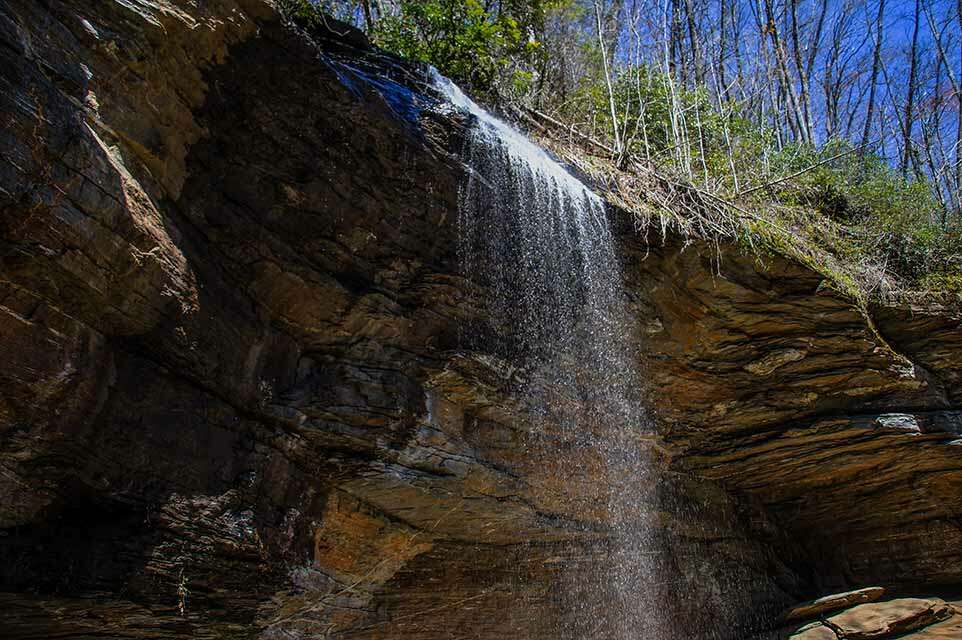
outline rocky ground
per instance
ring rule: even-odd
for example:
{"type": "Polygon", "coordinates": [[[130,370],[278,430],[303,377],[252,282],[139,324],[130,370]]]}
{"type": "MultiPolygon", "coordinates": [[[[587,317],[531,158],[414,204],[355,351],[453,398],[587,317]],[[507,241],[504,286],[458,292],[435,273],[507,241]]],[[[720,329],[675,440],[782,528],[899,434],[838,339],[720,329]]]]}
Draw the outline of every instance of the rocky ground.
{"type": "Polygon", "coordinates": [[[917,640],[953,639],[962,637],[962,601],[941,599],[936,597],[890,597],[882,587],[871,587],[822,597],[796,606],[781,615],[782,628],[765,637],[795,640],[837,640],[842,639],[861,640],[897,638],[909,638],[917,640]]]}
{"type": "MultiPolygon", "coordinates": [[[[10,638],[489,637],[596,633],[572,605],[604,606],[576,586],[603,580],[610,521],[582,505],[605,493],[602,474],[572,480],[556,471],[559,450],[591,467],[599,455],[559,431],[533,432],[512,389],[519,371],[487,354],[460,349],[459,332],[491,325],[457,266],[457,190],[464,171],[458,156],[465,122],[425,86],[421,69],[375,52],[359,33],[333,22],[309,36],[286,27],[271,4],[262,0],[43,0],[10,0],[0,7],[0,334],[5,364],[0,371],[0,622],[10,638]]],[[[670,237],[646,242],[627,215],[615,209],[645,400],[659,426],[657,478],[637,478],[652,508],[637,518],[659,533],[650,543],[660,560],[658,590],[676,637],[732,637],[778,626],[778,612],[805,598],[876,583],[895,593],[944,593],[962,582],[962,435],[962,315],[953,308],[892,302],[862,309],[795,260],[670,237]]],[[[918,638],[952,637],[957,601],[926,598],[860,604],[800,632],[805,639],[880,638],[905,630],[896,619],[932,622],[918,638]]]]}

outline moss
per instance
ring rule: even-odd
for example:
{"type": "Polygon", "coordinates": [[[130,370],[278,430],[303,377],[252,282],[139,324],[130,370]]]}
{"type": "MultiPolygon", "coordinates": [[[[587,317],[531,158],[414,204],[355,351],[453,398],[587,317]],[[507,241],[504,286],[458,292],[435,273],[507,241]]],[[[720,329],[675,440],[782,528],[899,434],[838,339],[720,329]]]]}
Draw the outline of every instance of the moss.
{"type": "Polygon", "coordinates": [[[941,272],[929,274],[922,280],[923,289],[927,291],[951,293],[952,294],[962,294],[962,270],[958,270],[953,272],[941,272]]]}

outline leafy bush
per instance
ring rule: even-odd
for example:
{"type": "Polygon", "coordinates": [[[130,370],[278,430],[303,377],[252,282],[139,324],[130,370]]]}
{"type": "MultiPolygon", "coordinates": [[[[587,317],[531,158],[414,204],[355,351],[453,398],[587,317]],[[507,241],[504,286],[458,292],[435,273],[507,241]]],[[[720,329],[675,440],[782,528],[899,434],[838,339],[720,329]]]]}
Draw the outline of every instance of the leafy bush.
{"type": "Polygon", "coordinates": [[[543,16],[539,2],[523,2],[503,3],[498,12],[492,12],[479,0],[400,0],[398,15],[386,16],[378,21],[373,35],[376,44],[399,55],[433,64],[441,73],[474,90],[484,92],[489,90],[501,70],[515,61],[528,55],[538,46],[531,36],[532,26],[543,16]]]}
{"type": "Polygon", "coordinates": [[[331,3],[316,0],[279,0],[277,6],[280,11],[299,26],[309,31],[315,30],[322,27],[327,15],[336,17],[337,7],[328,5],[331,3]]]}
{"type": "Polygon", "coordinates": [[[819,215],[844,225],[848,230],[848,243],[840,249],[848,260],[873,260],[912,287],[955,281],[950,276],[959,271],[962,254],[962,236],[958,225],[942,225],[941,217],[944,210],[934,196],[935,192],[924,178],[906,179],[879,157],[870,153],[860,155],[848,143],[833,141],[817,149],[809,145],[794,145],[774,154],[771,160],[770,175],[790,175],[809,167],[813,168],[780,185],[771,192],[778,203],[811,208],[811,215],[819,215]]]}

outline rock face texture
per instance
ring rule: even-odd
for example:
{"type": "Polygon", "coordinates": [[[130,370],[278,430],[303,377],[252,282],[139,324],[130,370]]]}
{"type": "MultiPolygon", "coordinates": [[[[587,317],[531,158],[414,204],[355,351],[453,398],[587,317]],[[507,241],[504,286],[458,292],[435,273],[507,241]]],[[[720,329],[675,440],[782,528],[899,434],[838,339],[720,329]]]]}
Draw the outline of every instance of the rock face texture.
{"type": "Polygon", "coordinates": [[[781,617],[786,623],[813,618],[828,612],[832,612],[859,604],[878,600],[885,592],[884,588],[878,587],[869,587],[861,589],[825,596],[794,606],[781,617]]]}
{"type": "MultiPolygon", "coordinates": [[[[463,350],[457,335],[498,322],[480,312],[478,286],[458,274],[457,200],[465,119],[433,94],[420,69],[370,49],[361,34],[333,22],[308,34],[292,29],[264,0],[10,0],[0,7],[0,346],[0,622],[8,637],[276,638],[605,637],[580,611],[604,608],[590,584],[605,580],[607,516],[578,507],[605,493],[599,478],[567,478],[557,472],[557,456],[598,457],[559,431],[533,432],[512,390],[521,371],[489,354],[463,350]]],[[[657,589],[675,636],[724,638],[772,625],[788,604],[835,587],[943,588],[960,582],[962,315],[951,309],[893,303],[864,312],[805,267],[775,255],[762,262],[724,245],[720,269],[713,249],[675,237],[647,246],[627,215],[615,210],[646,401],[659,425],[658,477],[632,479],[651,496],[638,524],[658,531],[651,550],[661,561],[657,589]]]]}
{"type": "Polygon", "coordinates": [[[884,588],[874,587],[824,597],[794,608],[781,617],[789,624],[779,631],[768,636],[791,640],[885,640],[897,638],[911,638],[918,640],[925,638],[957,638],[962,630],[962,618],[958,601],[948,602],[940,598],[906,597],[875,601],[884,594],[884,588]],[[797,628],[798,620],[818,618],[797,628]]]}

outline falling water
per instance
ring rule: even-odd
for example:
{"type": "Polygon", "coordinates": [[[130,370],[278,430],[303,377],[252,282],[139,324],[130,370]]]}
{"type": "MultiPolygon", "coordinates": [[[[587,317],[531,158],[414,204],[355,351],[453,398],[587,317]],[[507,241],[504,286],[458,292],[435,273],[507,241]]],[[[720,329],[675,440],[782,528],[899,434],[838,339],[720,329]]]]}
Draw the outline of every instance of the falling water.
{"type": "MultiPolygon", "coordinates": [[[[643,518],[654,510],[649,503],[651,473],[647,455],[640,442],[650,423],[641,405],[620,268],[603,201],[523,135],[476,105],[453,82],[434,72],[434,85],[453,105],[471,114],[474,119],[463,153],[469,172],[461,191],[459,206],[460,260],[465,275],[488,291],[486,306],[494,329],[464,337],[470,347],[491,352],[524,368],[527,381],[520,392],[537,430],[558,429],[562,445],[546,463],[569,484],[587,481],[593,472],[583,453],[587,448],[600,460],[607,491],[601,506],[612,529],[606,553],[590,575],[579,569],[570,571],[567,608],[575,623],[564,625],[564,637],[657,640],[662,637],[657,610],[657,586],[652,528],[643,518]]],[[[586,522],[599,510],[598,502],[572,486],[569,510],[586,522]]]]}

